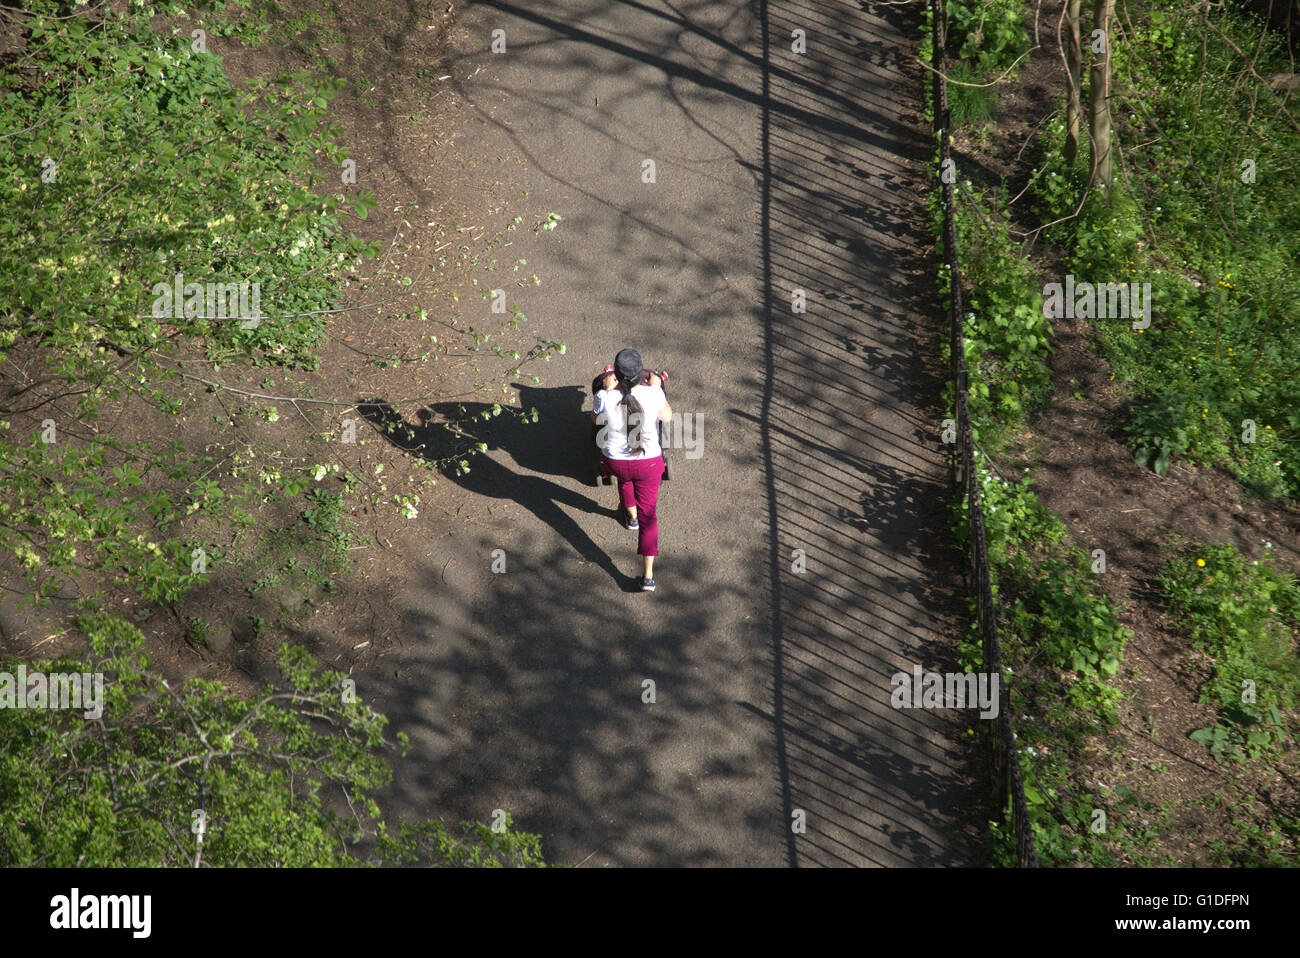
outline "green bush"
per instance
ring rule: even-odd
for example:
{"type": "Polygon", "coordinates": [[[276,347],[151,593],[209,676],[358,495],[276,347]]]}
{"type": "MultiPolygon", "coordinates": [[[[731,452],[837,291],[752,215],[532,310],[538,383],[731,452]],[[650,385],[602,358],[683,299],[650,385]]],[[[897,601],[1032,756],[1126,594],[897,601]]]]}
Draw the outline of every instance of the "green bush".
{"type": "Polygon", "coordinates": [[[951,56],[956,60],[970,64],[977,74],[985,75],[1000,73],[1028,50],[1029,36],[1024,24],[1024,6],[1014,0],[951,0],[944,5],[948,21],[946,42],[951,56]]]}
{"type": "Polygon", "coordinates": [[[1023,569],[1016,593],[1006,611],[1011,628],[1032,645],[1041,663],[1088,678],[1108,677],[1116,672],[1127,635],[1104,592],[1074,563],[1055,557],[1048,557],[1035,562],[1033,574],[1023,569]]]}
{"type": "Polygon", "coordinates": [[[494,829],[472,822],[462,823],[462,835],[453,835],[438,822],[413,823],[391,830],[371,794],[391,782],[391,772],[382,755],[393,745],[382,734],[388,721],[350,693],[344,672],[320,672],[304,649],[285,646],[280,651],[285,688],[266,688],[245,702],[217,682],[195,679],[174,686],[152,670],[138,629],[117,617],[88,616],[78,620],[93,650],[88,661],[27,662],[28,671],[102,673],[102,717],[88,722],[80,711],[0,707],[0,867],[79,867],[298,867],[415,864],[474,866],[542,864],[538,837],[513,830],[508,818],[494,829]]]}
{"type": "Polygon", "coordinates": [[[1185,401],[1169,393],[1150,397],[1132,404],[1122,428],[1133,449],[1135,460],[1140,464],[1150,466],[1157,474],[1164,475],[1167,471],[1171,458],[1187,451],[1189,413],[1185,401]]]}
{"type": "MultiPolygon", "coordinates": [[[[997,477],[978,453],[976,457],[994,590],[1001,612],[1000,636],[1009,687],[1009,699],[1035,843],[1041,863],[1053,865],[1085,860],[1100,864],[1114,864],[1112,852],[1089,832],[1088,825],[1095,799],[1074,780],[1069,751],[1116,722],[1119,693],[1106,682],[1116,672],[1129,632],[1119,625],[1117,615],[1082,551],[1065,547],[1065,525],[1037,501],[1029,485],[997,477]]],[[[1014,865],[1014,838],[1007,822],[989,822],[993,860],[1000,865],[1014,865]]],[[[980,668],[981,650],[978,634],[973,631],[958,643],[966,668],[980,668]]],[[[959,541],[966,542],[964,497],[953,512],[959,541]]]]}
{"type": "Polygon", "coordinates": [[[958,241],[967,303],[964,330],[972,422],[978,439],[997,435],[1000,425],[1014,420],[1045,397],[1051,376],[1045,360],[1050,350],[1051,325],[1043,313],[1041,290],[1025,258],[1023,249],[1011,236],[1006,225],[969,180],[964,183],[965,189],[981,205],[982,219],[964,195],[956,199],[958,241]]]}
{"type": "Polygon", "coordinates": [[[1284,466],[1283,451],[1270,425],[1256,430],[1254,443],[1240,441],[1233,444],[1228,467],[1248,490],[1260,497],[1277,498],[1293,495],[1284,466]]]}
{"type": "Polygon", "coordinates": [[[1209,747],[1217,759],[1253,758],[1276,748],[1289,737],[1283,712],[1293,712],[1300,704],[1300,661],[1296,649],[1296,631],[1300,624],[1300,591],[1291,572],[1273,562],[1271,550],[1266,548],[1262,559],[1249,562],[1233,546],[1202,544],[1167,564],[1160,577],[1161,592],[1174,617],[1188,625],[1193,644],[1213,658],[1212,674],[1201,690],[1200,699],[1219,708],[1219,724],[1193,733],[1191,738],[1209,747]]]}

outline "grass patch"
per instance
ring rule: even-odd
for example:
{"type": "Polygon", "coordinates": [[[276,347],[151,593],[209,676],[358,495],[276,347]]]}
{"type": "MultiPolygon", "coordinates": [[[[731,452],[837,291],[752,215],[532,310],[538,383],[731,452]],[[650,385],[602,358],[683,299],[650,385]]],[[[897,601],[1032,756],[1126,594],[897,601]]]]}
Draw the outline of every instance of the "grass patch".
{"type": "Polygon", "coordinates": [[[1231,545],[1200,544],[1168,563],[1160,577],[1160,591],[1172,615],[1187,625],[1193,645],[1213,659],[1212,671],[1200,694],[1200,700],[1217,707],[1219,723],[1191,734],[1192,739],[1206,746],[1218,761],[1247,761],[1278,750],[1291,736],[1289,716],[1300,706],[1300,660],[1296,653],[1296,631],[1300,626],[1300,591],[1291,572],[1276,565],[1268,548],[1260,560],[1248,561],[1231,545]]]}
{"type": "Polygon", "coordinates": [[[948,72],[949,78],[952,82],[948,88],[948,102],[952,124],[955,129],[970,126],[978,126],[992,119],[995,114],[993,93],[989,87],[959,85],[963,84],[976,84],[984,82],[965,62],[952,64],[948,72]]]}

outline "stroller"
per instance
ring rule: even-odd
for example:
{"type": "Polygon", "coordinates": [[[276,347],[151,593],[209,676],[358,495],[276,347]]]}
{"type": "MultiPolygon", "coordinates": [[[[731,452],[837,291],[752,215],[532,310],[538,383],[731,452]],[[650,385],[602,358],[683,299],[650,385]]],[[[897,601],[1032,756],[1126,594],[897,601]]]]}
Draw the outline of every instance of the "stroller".
{"type": "MultiPolygon", "coordinates": [[[[609,473],[607,465],[600,449],[596,444],[599,431],[599,424],[593,422],[591,432],[592,446],[595,451],[596,462],[594,471],[597,485],[610,485],[614,483],[614,477],[609,473]]],[[[664,423],[660,420],[657,424],[660,447],[663,451],[664,464],[663,481],[669,481],[672,477],[671,463],[668,458],[664,441],[664,423]]],[[[668,375],[665,371],[645,369],[642,374],[641,385],[647,385],[651,375],[659,376],[666,396],[668,375]]],[[[601,389],[601,382],[607,374],[615,371],[613,365],[607,365],[592,381],[592,397],[601,389]]]]}

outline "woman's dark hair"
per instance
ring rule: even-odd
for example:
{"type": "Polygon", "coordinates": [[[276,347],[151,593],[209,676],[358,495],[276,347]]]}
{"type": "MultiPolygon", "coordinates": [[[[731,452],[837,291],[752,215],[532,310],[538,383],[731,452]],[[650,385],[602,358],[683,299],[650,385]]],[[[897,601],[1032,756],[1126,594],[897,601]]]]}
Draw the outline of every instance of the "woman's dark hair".
{"type": "Polygon", "coordinates": [[[624,379],[624,372],[630,371],[633,366],[640,366],[640,356],[635,351],[623,350],[616,359],[616,368],[617,387],[623,395],[620,405],[625,407],[625,428],[628,450],[632,455],[640,455],[644,450],[644,409],[630,391],[642,381],[641,370],[632,378],[624,379]],[[638,425],[634,435],[631,425],[635,416],[638,425]],[[634,363],[627,363],[628,353],[635,357],[634,363]]]}
{"type": "Polygon", "coordinates": [[[625,430],[627,434],[627,443],[629,452],[634,455],[640,455],[644,450],[644,411],[638,400],[633,396],[631,389],[640,382],[625,381],[620,378],[617,385],[624,397],[619,404],[625,406],[625,430]],[[634,415],[637,426],[635,433],[631,427],[634,415]]]}

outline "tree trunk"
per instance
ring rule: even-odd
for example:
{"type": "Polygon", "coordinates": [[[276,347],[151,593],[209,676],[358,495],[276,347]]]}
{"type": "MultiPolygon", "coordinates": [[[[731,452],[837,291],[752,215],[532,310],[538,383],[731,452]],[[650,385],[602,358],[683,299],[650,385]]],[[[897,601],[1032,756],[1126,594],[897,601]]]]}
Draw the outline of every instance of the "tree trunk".
{"type": "Polygon", "coordinates": [[[1092,55],[1090,74],[1090,133],[1092,152],[1092,168],[1091,183],[1109,188],[1113,181],[1111,145],[1111,118],[1109,105],[1110,51],[1111,38],[1110,31],[1114,0],[1094,0],[1094,29],[1102,31],[1100,38],[1095,39],[1091,45],[1092,55]]]}
{"type": "Polygon", "coordinates": [[[1064,54],[1067,67],[1067,107],[1066,140],[1064,152],[1067,167],[1074,169],[1078,155],[1079,137],[1082,113],[1081,87],[1082,83],[1082,55],[1079,23],[1081,0],[1067,0],[1065,13],[1067,29],[1064,54]]]}

